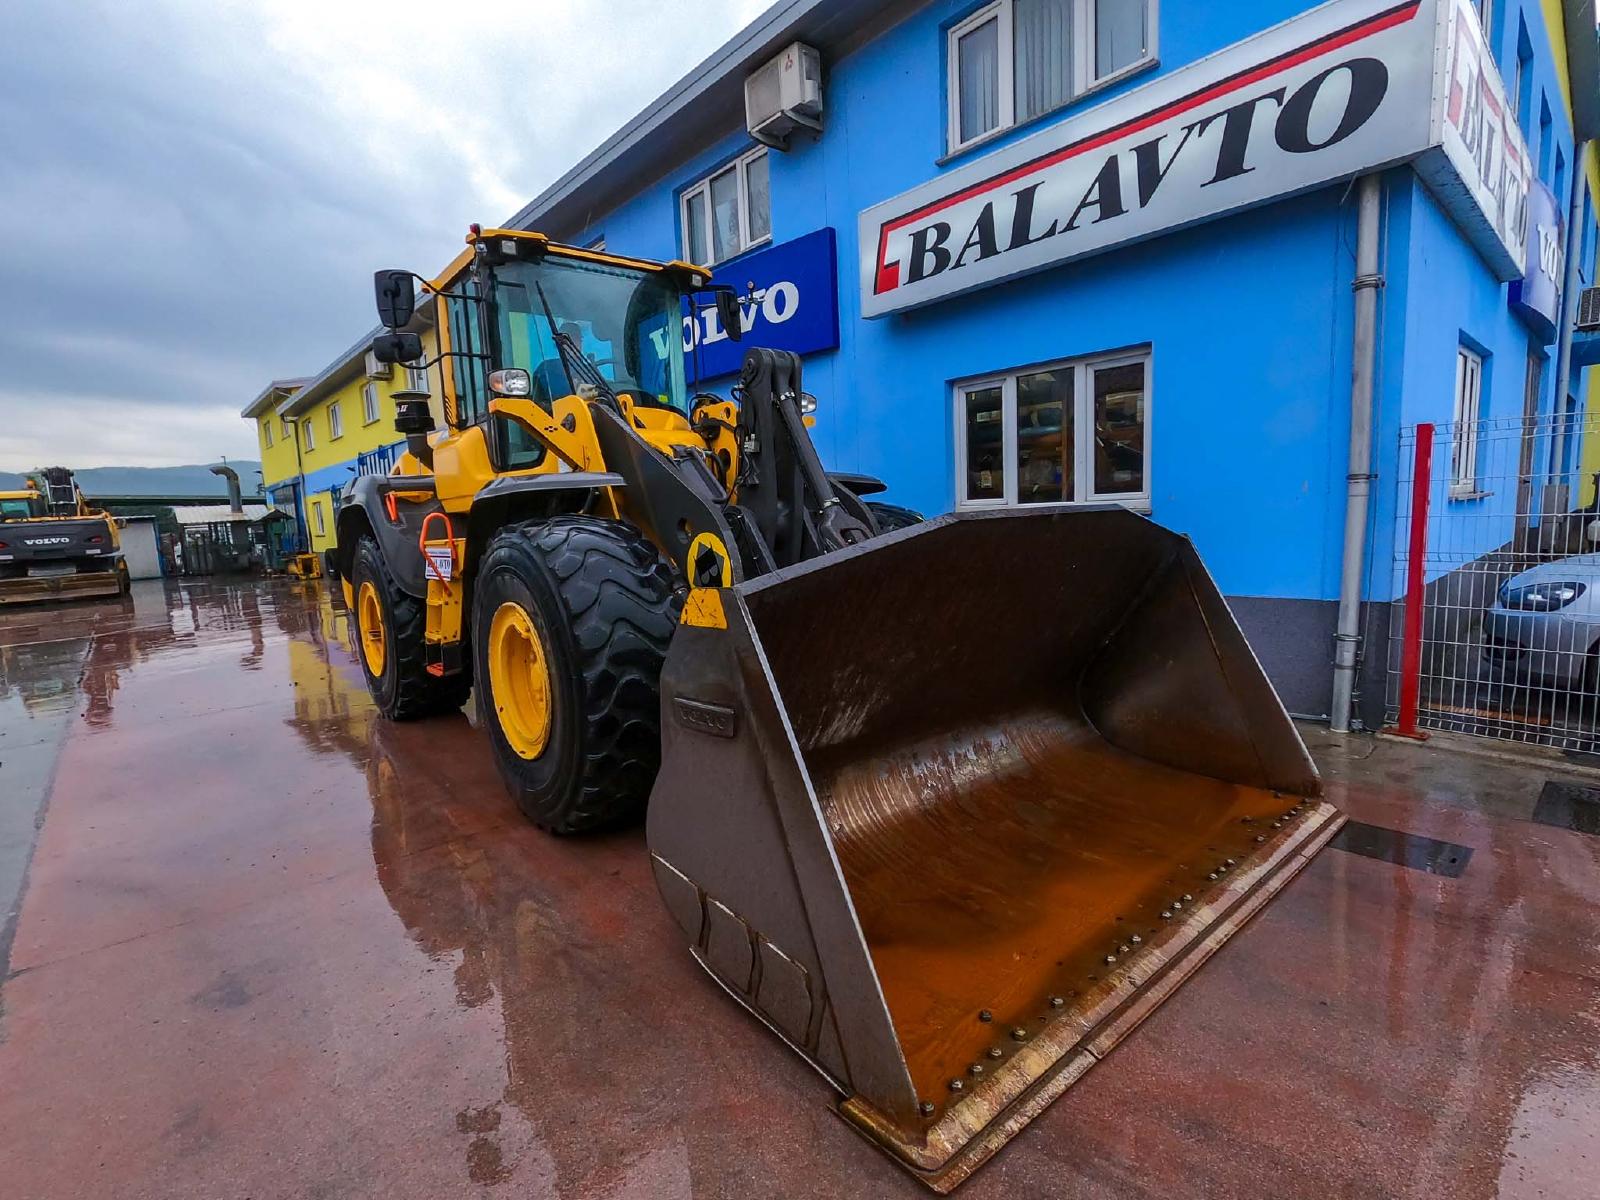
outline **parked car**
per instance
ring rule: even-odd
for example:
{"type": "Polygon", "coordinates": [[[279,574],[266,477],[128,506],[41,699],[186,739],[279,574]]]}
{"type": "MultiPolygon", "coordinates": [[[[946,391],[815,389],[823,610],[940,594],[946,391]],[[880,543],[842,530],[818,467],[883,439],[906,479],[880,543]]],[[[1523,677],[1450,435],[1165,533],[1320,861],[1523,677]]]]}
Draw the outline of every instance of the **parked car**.
{"type": "Polygon", "coordinates": [[[1505,581],[1484,617],[1484,663],[1493,677],[1509,682],[1547,684],[1593,692],[1600,686],[1600,553],[1588,553],[1536,566],[1505,581]]]}

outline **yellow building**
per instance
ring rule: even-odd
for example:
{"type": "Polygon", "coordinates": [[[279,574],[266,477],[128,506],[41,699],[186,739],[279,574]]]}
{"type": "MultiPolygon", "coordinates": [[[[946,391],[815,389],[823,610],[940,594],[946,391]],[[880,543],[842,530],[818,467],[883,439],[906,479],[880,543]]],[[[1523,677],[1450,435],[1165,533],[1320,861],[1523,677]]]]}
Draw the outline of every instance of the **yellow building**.
{"type": "MultiPolygon", "coordinates": [[[[340,492],[359,474],[388,473],[405,442],[395,431],[394,393],[405,390],[427,394],[437,392],[425,370],[377,363],[369,354],[370,332],[313,378],[275,381],[245,409],[243,415],[254,422],[262,456],[264,484],[272,501],[296,516],[302,545],[319,555],[336,544],[335,516],[340,492]]],[[[432,333],[423,330],[425,344],[432,333]]]]}

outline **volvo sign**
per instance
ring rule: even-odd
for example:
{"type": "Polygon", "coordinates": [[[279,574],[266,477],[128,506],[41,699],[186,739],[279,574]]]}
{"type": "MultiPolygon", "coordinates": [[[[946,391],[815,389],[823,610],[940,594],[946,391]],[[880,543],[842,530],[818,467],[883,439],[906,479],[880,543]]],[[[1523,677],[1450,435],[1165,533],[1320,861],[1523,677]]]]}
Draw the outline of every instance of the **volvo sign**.
{"type": "MultiPolygon", "coordinates": [[[[825,228],[738,259],[715,271],[717,282],[732,285],[739,295],[744,343],[802,354],[835,348],[839,345],[835,239],[833,228],[825,228]]],[[[701,382],[740,371],[744,346],[730,338],[721,326],[714,306],[704,305],[693,311],[686,300],[683,321],[683,345],[691,382],[701,382]]]]}

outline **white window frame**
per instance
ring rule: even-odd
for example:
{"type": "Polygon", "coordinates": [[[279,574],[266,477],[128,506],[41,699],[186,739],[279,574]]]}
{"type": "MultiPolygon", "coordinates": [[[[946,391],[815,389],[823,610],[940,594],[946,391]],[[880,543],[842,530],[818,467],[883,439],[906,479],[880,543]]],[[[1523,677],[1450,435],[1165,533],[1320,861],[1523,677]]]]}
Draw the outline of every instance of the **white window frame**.
{"type": "Polygon", "coordinates": [[[754,248],[771,242],[771,197],[772,187],[770,158],[768,162],[768,233],[757,240],[750,237],[750,209],[747,173],[750,163],[768,154],[767,147],[758,147],[741,155],[730,163],[723,164],[684,190],[679,197],[680,252],[685,261],[692,261],[691,254],[689,204],[694,195],[704,195],[702,235],[708,261],[695,265],[710,266],[727,261],[754,248]],[[736,170],[740,212],[739,246],[732,254],[715,259],[715,241],[713,235],[714,216],[709,191],[711,181],[726,173],[731,168],[736,170]]]}
{"type": "MultiPolygon", "coordinates": [[[[999,136],[1016,127],[1015,107],[1014,0],[994,0],[946,30],[947,153],[952,155],[999,136]],[[998,121],[995,128],[962,141],[960,135],[959,38],[984,24],[990,18],[998,18],[998,121]]],[[[1054,108],[1027,118],[1029,124],[1074,104],[1078,100],[1158,61],[1159,0],[1144,0],[1148,46],[1144,55],[1103,76],[1095,76],[1095,0],[1073,0],[1072,86],[1066,99],[1054,108]]]]}
{"type": "Polygon", "coordinates": [[[280,431],[283,442],[292,442],[293,438],[293,431],[290,419],[286,416],[279,416],[280,431]]]}
{"type": "Polygon", "coordinates": [[[1479,496],[1477,463],[1482,404],[1483,356],[1464,344],[1458,344],[1457,351],[1452,422],[1453,431],[1448,495],[1452,499],[1467,499],[1479,496]]]}
{"type": "Polygon", "coordinates": [[[1149,345],[1134,349],[1052,361],[957,381],[952,387],[952,410],[955,432],[954,472],[956,505],[960,510],[1018,506],[1018,377],[1067,368],[1073,369],[1074,497],[1059,503],[1074,504],[1118,503],[1139,512],[1151,511],[1153,423],[1153,349],[1149,345]],[[1095,371],[1137,363],[1143,365],[1145,382],[1143,459],[1142,464],[1143,491],[1102,493],[1094,491],[1093,458],[1088,434],[1093,420],[1093,379],[1095,371]],[[967,477],[966,398],[971,392],[1001,387],[1003,478],[1002,497],[971,499],[966,496],[967,477]]]}
{"type": "Polygon", "coordinates": [[[376,383],[368,380],[363,386],[362,391],[363,413],[363,425],[370,425],[378,420],[381,414],[381,410],[376,383]]]}
{"type": "Polygon", "coordinates": [[[327,411],[327,417],[330,434],[330,441],[337,440],[343,436],[342,405],[338,400],[329,404],[327,411]]]}
{"type": "Polygon", "coordinates": [[[431,387],[428,375],[428,369],[424,366],[416,366],[408,365],[404,368],[407,373],[407,389],[431,395],[431,387]]]}
{"type": "Polygon", "coordinates": [[[314,422],[312,417],[308,417],[300,422],[303,434],[302,442],[304,450],[309,451],[315,449],[314,422]]]}
{"type": "Polygon", "coordinates": [[[326,535],[325,517],[321,497],[311,499],[311,503],[316,525],[316,533],[320,536],[326,535]]]}
{"type": "Polygon", "coordinates": [[[262,425],[264,444],[264,448],[271,448],[274,443],[272,424],[272,418],[269,417],[263,421],[262,425]]]}

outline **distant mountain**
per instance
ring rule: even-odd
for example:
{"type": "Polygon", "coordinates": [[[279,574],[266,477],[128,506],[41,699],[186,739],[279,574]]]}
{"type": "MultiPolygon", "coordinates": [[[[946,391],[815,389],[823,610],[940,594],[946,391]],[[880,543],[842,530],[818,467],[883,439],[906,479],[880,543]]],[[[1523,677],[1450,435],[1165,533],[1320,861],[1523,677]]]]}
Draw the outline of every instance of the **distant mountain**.
{"type": "MultiPolygon", "coordinates": [[[[109,496],[213,496],[226,499],[226,480],[211,473],[208,463],[170,467],[100,467],[77,469],[75,473],[78,484],[88,497],[109,496]]],[[[244,495],[254,495],[260,492],[260,462],[236,459],[228,464],[237,472],[244,495]]],[[[24,486],[25,473],[0,472],[0,490],[18,489],[24,486]]]]}

